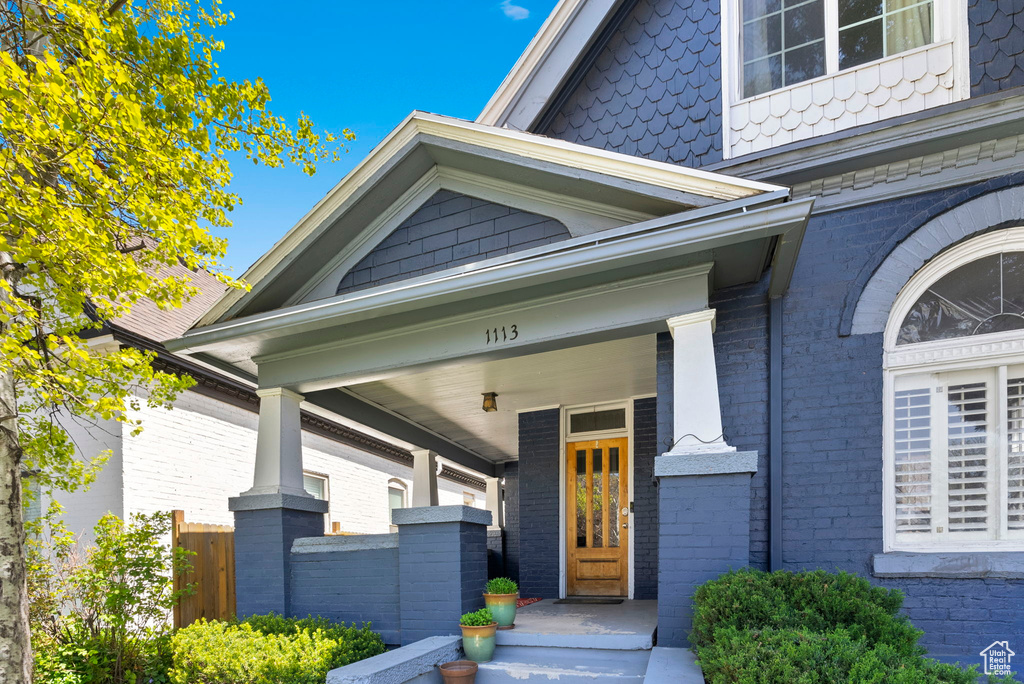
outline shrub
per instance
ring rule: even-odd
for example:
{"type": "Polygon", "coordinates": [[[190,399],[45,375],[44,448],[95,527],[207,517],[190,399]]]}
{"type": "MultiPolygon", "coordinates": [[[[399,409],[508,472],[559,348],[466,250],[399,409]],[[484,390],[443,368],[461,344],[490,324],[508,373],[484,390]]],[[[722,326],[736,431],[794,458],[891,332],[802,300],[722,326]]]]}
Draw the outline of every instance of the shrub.
{"type": "Polygon", "coordinates": [[[905,655],[921,655],[924,651],[917,644],[921,631],[914,628],[905,616],[898,614],[904,600],[901,592],[873,586],[865,579],[846,573],[831,574],[823,571],[796,573],[781,571],[770,573],[747,569],[728,573],[699,587],[695,594],[695,608],[691,641],[697,647],[709,645],[718,629],[733,627],[740,629],[803,629],[815,633],[844,627],[854,639],[866,639],[870,645],[886,643],[905,655]]]}
{"type": "Polygon", "coordinates": [[[486,592],[490,594],[514,594],[518,593],[518,586],[516,582],[508,578],[494,578],[489,580],[486,585],[486,592]]]}
{"type": "Polygon", "coordinates": [[[361,628],[334,623],[324,617],[288,618],[272,613],[268,615],[256,615],[245,618],[242,623],[250,625],[254,630],[266,635],[275,635],[292,636],[302,631],[319,631],[326,637],[342,643],[344,647],[340,653],[340,657],[332,667],[338,667],[383,653],[386,649],[382,637],[371,630],[371,624],[367,623],[361,628]]]}
{"type": "Polygon", "coordinates": [[[176,684],[192,684],[196,682],[207,684],[322,684],[328,671],[384,651],[384,645],[379,636],[369,631],[368,626],[359,629],[332,624],[320,618],[292,619],[271,615],[253,617],[239,623],[209,622],[201,620],[177,632],[173,638],[173,666],[170,671],[170,681],[176,684]]]}
{"type": "MultiPolygon", "coordinates": [[[[697,588],[691,638],[708,684],[830,684],[847,682],[861,684],[976,684],[978,676],[974,668],[966,670],[927,659],[917,641],[922,633],[899,613],[903,599],[901,592],[872,586],[867,580],[846,573],[832,574],[821,571],[798,573],[745,570],[726,574],[697,588]]],[[[989,682],[1012,682],[992,677],[989,682]]]]}
{"type": "Polygon", "coordinates": [[[485,626],[490,625],[495,622],[491,610],[484,608],[474,612],[467,613],[461,616],[460,625],[465,626],[485,626]]]}
{"type": "Polygon", "coordinates": [[[159,540],[170,531],[170,518],[168,514],[133,515],[127,523],[112,515],[103,516],[94,528],[95,542],[88,546],[67,531],[59,518],[62,509],[54,503],[44,518],[31,522],[26,546],[32,643],[35,660],[34,679],[38,682],[69,684],[133,684],[137,682],[166,683],[170,654],[170,614],[177,599],[188,590],[174,592],[171,577],[188,569],[188,559],[183,549],[173,551],[159,540]]]}
{"type": "Polygon", "coordinates": [[[940,663],[918,656],[907,656],[888,644],[870,645],[864,638],[856,638],[843,628],[821,633],[805,630],[785,629],[743,630],[728,626],[718,631],[713,643],[700,648],[700,662],[708,682],[712,684],[777,684],[782,681],[791,684],[835,684],[845,682],[867,684],[976,684],[978,675],[955,666],[940,663]]]}

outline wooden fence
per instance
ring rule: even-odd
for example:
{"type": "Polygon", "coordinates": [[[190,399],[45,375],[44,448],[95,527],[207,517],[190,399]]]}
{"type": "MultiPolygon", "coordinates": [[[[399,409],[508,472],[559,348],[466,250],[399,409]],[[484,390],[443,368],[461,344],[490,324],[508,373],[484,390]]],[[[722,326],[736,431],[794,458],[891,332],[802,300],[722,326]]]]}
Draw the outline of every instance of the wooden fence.
{"type": "Polygon", "coordinates": [[[202,617],[208,620],[228,620],[234,617],[236,608],[235,588],[234,531],[233,527],[184,522],[184,511],[176,510],[172,512],[172,547],[180,547],[195,553],[190,558],[193,571],[175,578],[175,591],[190,583],[195,583],[195,593],[181,598],[174,611],[174,627],[185,627],[202,617]]]}

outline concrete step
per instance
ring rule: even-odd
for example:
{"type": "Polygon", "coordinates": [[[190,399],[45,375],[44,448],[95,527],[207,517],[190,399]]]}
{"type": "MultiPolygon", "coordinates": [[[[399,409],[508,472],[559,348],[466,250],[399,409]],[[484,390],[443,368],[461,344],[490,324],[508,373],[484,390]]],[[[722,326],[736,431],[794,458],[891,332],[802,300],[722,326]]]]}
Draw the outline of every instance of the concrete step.
{"type": "Polygon", "coordinates": [[[480,664],[476,684],[515,684],[523,682],[547,682],[556,681],[560,684],[588,683],[593,684],[642,684],[651,652],[643,650],[625,651],[620,650],[526,646],[498,646],[492,662],[480,664]]]}

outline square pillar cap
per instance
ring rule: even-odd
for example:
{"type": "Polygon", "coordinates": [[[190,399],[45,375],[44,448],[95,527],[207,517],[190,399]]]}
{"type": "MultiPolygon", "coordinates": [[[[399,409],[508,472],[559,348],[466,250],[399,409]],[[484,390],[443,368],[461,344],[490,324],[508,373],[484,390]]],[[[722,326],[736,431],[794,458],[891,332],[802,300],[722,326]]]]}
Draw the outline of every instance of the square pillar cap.
{"type": "Polygon", "coordinates": [[[448,506],[436,506],[396,509],[392,510],[392,523],[399,526],[403,525],[463,522],[490,526],[492,518],[490,511],[462,505],[450,505],[448,506]]]}
{"type": "Polygon", "coordinates": [[[655,477],[661,477],[715,475],[718,474],[757,473],[758,451],[727,451],[717,453],[678,454],[670,453],[663,454],[655,459],[655,477]]]}
{"type": "Polygon", "coordinates": [[[329,509],[329,502],[308,496],[302,496],[280,493],[268,493],[266,494],[245,494],[229,499],[229,510],[233,512],[278,509],[285,509],[318,513],[327,513],[329,509]]]}

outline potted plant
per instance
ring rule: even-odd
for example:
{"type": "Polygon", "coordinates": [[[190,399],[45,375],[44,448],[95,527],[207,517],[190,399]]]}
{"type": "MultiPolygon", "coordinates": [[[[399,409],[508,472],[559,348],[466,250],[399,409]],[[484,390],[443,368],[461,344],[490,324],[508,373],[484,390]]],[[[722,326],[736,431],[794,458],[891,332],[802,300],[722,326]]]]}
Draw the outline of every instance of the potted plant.
{"type": "Polygon", "coordinates": [[[501,577],[492,579],[487,582],[484,597],[485,605],[491,612],[498,625],[498,629],[513,629],[517,609],[518,591],[518,586],[516,582],[508,578],[501,577]]]}
{"type": "Polygon", "coordinates": [[[461,617],[460,624],[463,636],[463,649],[468,659],[477,663],[488,662],[492,659],[495,648],[497,625],[490,610],[484,608],[477,611],[465,614],[461,617]]]}
{"type": "Polygon", "coordinates": [[[465,660],[460,660],[442,664],[439,668],[443,678],[444,684],[474,684],[476,675],[478,670],[478,666],[476,662],[465,660]]]}

